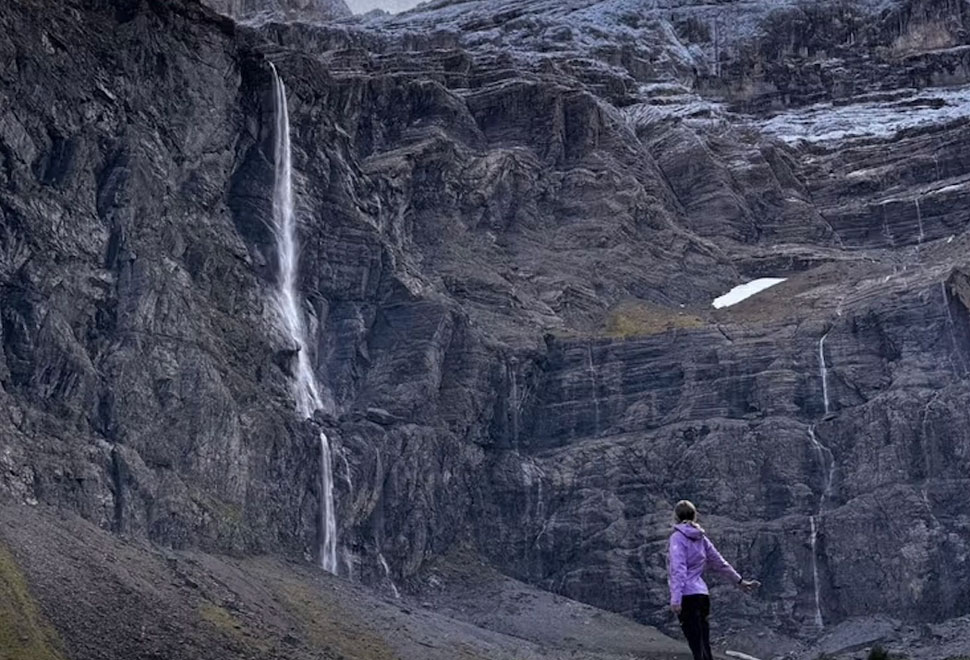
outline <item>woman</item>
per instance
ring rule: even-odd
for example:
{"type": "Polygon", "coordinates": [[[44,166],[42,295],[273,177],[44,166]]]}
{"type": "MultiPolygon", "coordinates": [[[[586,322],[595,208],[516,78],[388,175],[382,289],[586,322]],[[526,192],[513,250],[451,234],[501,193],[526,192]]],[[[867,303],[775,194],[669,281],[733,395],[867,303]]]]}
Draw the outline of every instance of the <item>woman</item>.
{"type": "Polygon", "coordinates": [[[690,502],[683,499],[675,507],[676,524],[669,543],[668,564],[671,608],[677,615],[695,660],[714,660],[709,641],[709,623],[710,601],[708,588],[702,577],[705,569],[710,569],[724,576],[746,592],[750,592],[759,587],[760,583],[753,580],[745,580],[719,553],[698,523],[696,507],[690,502]]]}

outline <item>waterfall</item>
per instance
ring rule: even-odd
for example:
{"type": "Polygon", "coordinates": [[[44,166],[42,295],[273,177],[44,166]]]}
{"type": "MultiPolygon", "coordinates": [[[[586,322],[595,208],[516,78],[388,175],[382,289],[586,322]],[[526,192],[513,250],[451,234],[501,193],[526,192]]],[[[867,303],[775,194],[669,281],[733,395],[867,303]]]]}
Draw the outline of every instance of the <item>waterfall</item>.
{"type": "Polygon", "coordinates": [[[392,591],[395,600],[400,598],[400,592],[393,581],[388,563],[382,553],[378,551],[378,560],[381,567],[392,591]]]}
{"type": "Polygon", "coordinates": [[[825,360],[824,346],[828,333],[824,334],[819,341],[819,352],[820,374],[822,383],[824,408],[825,414],[828,414],[830,409],[829,393],[827,379],[828,375],[828,371],[825,360]]]}
{"type": "Polygon", "coordinates": [[[815,433],[815,426],[809,427],[809,437],[824,473],[824,484],[818,507],[818,517],[820,517],[824,506],[831,492],[831,488],[834,481],[834,475],[836,467],[833,452],[819,441],[815,433]]]}
{"type": "Polygon", "coordinates": [[[924,227],[923,223],[919,198],[918,197],[914,199],[919,231],[918,238],[918,245],[921,245],[925,238],[924,227]]]}
{"type": "MultiPolygon", "coordinates": [[[[311,418],[315,411],[324,407],[307,349],[307,338],[298,290],[298,251],[292,182],[290,130],[286,89],[275,67],[272,63],[275,121],[276,119],[274,152],[275,176],[272,204],[273,225],[276,242],[279,271],[275,302],[284,331],[296,349],[296,367],[294,387],[297,410],[302,418],[311,418]]],[[[320,432],[320,494],[318,550],[320,566],[332,574],[337,572],[336,544],[337,536],[333,490],[333,459],[329,440],[325,433],[320,432]]]]}
{"type": "Polygon", "coordinates": [[[598,386],[593,357],[592,343],[587,344],[587,369],[590,380],[591,394],[594,407],[594,435],[598,435],[600,430],[600,403],[598,395],[598,386]]]}
{"type": "Polygon", "coordinates": [[[515,362],[510,362],[507,368],[510,375],[509,396],[509,403],[511,422],[511,428],[512,442],[513,446],[518,447],[519,432],[521,416],[521,404],[518,383],[518,376],[515,362]]]}
{"type": "Polygon", "coordinates": [[[941,281],[940,286],[943,299],[943,304],[946,320],[945,324],[948,330],[951,342],[951,349],[949,355],[949,360],[955,373],[966,375],[967,371],[966,361],[958,349],[958,341],[955,330],[955,325],[953,315],[950,306],[950,299],[946,283],[945,281],[941,281]],[[959,370],[956,359],[954,361],[954,354],[958,358],[959,364],[959,370]]]}
{"type": "Polygon", "coordinates": [[[820,602],[821,596],[818,569],[818,565],[816,557],[817,531],[816,516],[810,516],[811,535],[810,540],[812,555],[813,581],[814,585],[815,607],[815,623],[818,628],[824,628],[824,623],[821,611],[820,602]]]}
{"type": "Polygon", "coordinates": [[[824,474],[824,483],[815,515],[810,516],[810,538],[815,606],[815,625],[820,628],[824,627],[824,623],[821,610],[821,590],[819,577],[817,553],[817,544],[818,530],[821,523],[826,502],[829,497],[834,480],[835,466],[834,456],[830,449],[820,442],[815,433],[815,426],[810,426],[809,431],[809,438],[824,474]]]}
{"type": "Polygon", "coordinates": [[[944,309],[946,314],[947,324],[951,329],[951,335],[954,322],[951,310],[950,311],[949,297],[945,281],[941,281],[940,285],[943,298],[944,309]]]}

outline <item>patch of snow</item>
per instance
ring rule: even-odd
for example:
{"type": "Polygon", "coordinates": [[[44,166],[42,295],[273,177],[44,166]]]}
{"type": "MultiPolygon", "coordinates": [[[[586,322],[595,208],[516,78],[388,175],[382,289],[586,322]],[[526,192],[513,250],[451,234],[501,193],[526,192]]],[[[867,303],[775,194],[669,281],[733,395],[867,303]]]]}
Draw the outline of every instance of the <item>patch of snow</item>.
{"type": "Polygon", "coordinates": [[[356,14],[361,14],[376,10],[382,10],[393,14],[411,9],[420,3],[422,0],[347,0],[348,7],[356,14]]]}
{"type": "Polygon", "coordinates": [[[737,658],[740,660],[760,660],[755,657],[745,653],[729,650],[725,651],[725,655],[733,658],[737,658]]]}
{"type": "Polygon", "coordinates": [[[958,88],[930,88],[912,91],[909,97],[861,102],[843,105],[823,103],[779,114],[760,124],[762,131],[776,136],[787,143],[821,143],[841,141],[851,138],[890,138],[904,130],[945,124],[970,118],[970,86],[958,88]]]}
{"type": "Polygon", "coordinates": [[[967,181],[949,185],[933,190],[927,192],[928,195],[934,195],[947,194],[966,189],[970,183],[967,181]]]}
{"type": "Polygon", "coordinates": [[[713,301],[713,307],[719,309],[735,305],[767,289],[783,282],[788,278],[761,278],[735,287],[725,294],[719,297],[713,301]]]}

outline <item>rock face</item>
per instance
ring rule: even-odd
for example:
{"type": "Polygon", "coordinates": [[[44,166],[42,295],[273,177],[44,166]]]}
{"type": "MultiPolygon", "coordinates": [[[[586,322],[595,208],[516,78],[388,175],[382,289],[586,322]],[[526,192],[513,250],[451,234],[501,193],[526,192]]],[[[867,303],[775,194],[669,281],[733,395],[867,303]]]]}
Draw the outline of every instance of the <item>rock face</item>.
{"type": "Polygon", "coordinates": [[[515,578],[646,621],[666,624],[664,548],[672,502],[694,498],[724,553],[766,585],[757,600],[721,593],[720,633],[764,622],[792,648],[825,625],[876,613],[920,623],[968,615],[970,510],[965,500],[969,455],[970,290],[965,209],[968,186],[967,4],[961,0],[723,3],[568,0],[433,2],[409,14],[314,25],[275,23],[243,28],[192,2],[70,1],[42,8],[38,0],[16,0],[0,9],[0,298],[2,309],[0,493],[12,500],[73,510],[102,528],[167,546],[233,553],[277,553],[315,560],[320,426],[334,438],[342,573],[381,583],[385,557],[395,580],[417,586],[429,559],[466,544],[515,578]],[[314,368],[338,414],[299,421],[290,392],[294,351],[280,331],[270,299],[277,274],[269,219],[275,137],[268,62],[273,62],[288,86],[301,221],[301,280],[314,368]],[[735,307],[715,312],[709,302],[735,285],[768,274],[789,281],[735,307]]]}

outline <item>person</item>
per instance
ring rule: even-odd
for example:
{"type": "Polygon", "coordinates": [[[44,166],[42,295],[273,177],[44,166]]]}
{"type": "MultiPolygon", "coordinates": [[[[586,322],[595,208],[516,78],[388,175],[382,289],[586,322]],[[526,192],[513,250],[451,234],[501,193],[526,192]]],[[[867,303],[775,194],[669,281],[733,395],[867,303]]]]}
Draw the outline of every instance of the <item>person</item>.
{"type": "Polygon", "coordinates": [[[697,509],[690,501],[682,500],[676,504],[674,512],[677,523],[669,539],[668,567],[671,609],[676,613],[695,660],[714,660],[710,644],[709,623],[710,603],[709,590],[703,578],[704,570],[711,570],[721,575],[748,593],[761,586],[757,580],[746,580],[723,558],[697,521],[697,509]]]}

